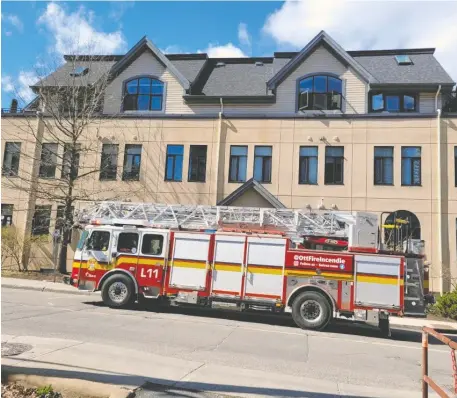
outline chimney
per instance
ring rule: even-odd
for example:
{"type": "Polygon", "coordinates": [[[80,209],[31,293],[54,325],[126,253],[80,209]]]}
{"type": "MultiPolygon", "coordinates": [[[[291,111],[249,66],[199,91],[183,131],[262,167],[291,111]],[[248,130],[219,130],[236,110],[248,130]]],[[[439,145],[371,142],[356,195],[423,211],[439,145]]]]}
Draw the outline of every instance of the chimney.
{"type": "Polygon", "coordinates": [[[18,105],[18,101],[16,99],[12,99],[10,109],[10,113],[15,113],[13,114],[17,113],[18,105]]]}

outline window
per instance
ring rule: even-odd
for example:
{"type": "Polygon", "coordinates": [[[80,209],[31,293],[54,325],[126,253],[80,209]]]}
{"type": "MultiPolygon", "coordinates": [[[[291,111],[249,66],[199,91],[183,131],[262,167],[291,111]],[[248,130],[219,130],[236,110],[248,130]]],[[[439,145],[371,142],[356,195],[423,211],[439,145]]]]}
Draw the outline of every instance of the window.
{"type": "Polygon", "coordinates": [[[374,185],[393,185],[393,147],[385,147],[376,146],[374,149],[374,185]]]}
{"type": "Polygon", "coordinates": [[[14,205],[12,204],[1,204],[1,226],[3,227],[7,227],[12,225],[12,220],[14,205]]]}
{"type": "Polygon", "coordinates": [[[117,176],[118,149],[118,144],[103,144],[101,157],[100,174],[100,180],[116,180],[117,176]]]}
{"type": "MultiPolygon", "coordinates": [[[[65,207],[64,205],[60,205],[57,207],[57,211],[55,225],[55,230],[62,230],[64,226],[65,212],[65,207]]],[[[71,210],[71,218],[67,221],[69,221],[70,226],[73,224],[73,220],[74,208],[72,205],[71,210]]]]}
{"type": "Polygon", "coordinates": [[[407,186],[421,186],[421,147],[402,147],[402,185],[407,186]]]}
{"type": "Polygon", "coordinates": [[[57,159],[58,143],[48,143],[42,144],[41,161],[39,171],[39,178],[54,178],[55,176],[57,163],[57,159]]]}
{"type": "Polygon", "coordinates": [[[146,234],[144,236],[143,234],[142,249],[142,254],[151,255],[160,255],[162,254],[163,244],[164,239],[162,235],[146,234]]]}
{"type": "Polygon", "coordinates": [[[124,161],[123,180],[139,181],[140,170],[141,162],[141,157],[142,145],[130,144],[126,144],[125,147],[124,161]]]}
{"type": "Polygon", "coordinates": [[[166,167],[165,174],[165,181],[182,181],[183,158],[184,150],[184,145],[167,145],[166,167]]]}
{"type": "Polygon", "coordinates": [[[311,110],[315,109],[322,110],[341,110],[342,104],[342,81],[335,77],[324,75],[316,75],[299,80],[298,95],[298,110],[311,110]]]}
{"type": "Polygon", "coordinates": [[[87,250],[102,251],[107,251],[109,247],[110,239],[110,232],[106,231],[99,231],[95,230],[97,231],[93,231],[89,238],[87,242],[86,248],[87,250]]]}
{"type": "Polygon", "coordinates": [[[246,182],[247,162],[247,158],[248,146],[231,146],[230,151],[229,177],[229,182],[246,182]]]}
{"type": "Polygon", "coordinates": [[[120,253],[136,254],[137,253],[138,245],[139,238],[137,233],[129,232],[123,232],[119,234],[117,249],[117,252],[120,253]]]}
{"type": "Polygon", "coordinates": [[[272,155],[272,146],[256,146],[254,154],[254,179],[260,182],[267,183],[271,182],[272,155]]]}
{"type": "Polygon", "coordinates": [[[325,164],[325,173],[324,180],[325,184],[334,185],[342,185],[344,182],[344,147],[326,147],[325,164]]]}
{"type": "Polygon", "coordinates": [[[32,221],[32,229],[31,233],[36,236],[39,235],[47,235],[51,232],[49,232],[51,216],[51,205],[43,205],[39,206],[35,206],[35,210],[34,215],[32,221]]]}
{"type": "Polygon", "coordinates": [[[62,169],[62,173],[61,175],[62,179],[69,179],[72,166],[73,164],[73,175],[71,179],[74,180],[78,175],[78,171],[79,167],[81,146],[80,144],[75,144],[74,153],[73,152],[72,144],[65,144],[64,147],[63,160],[62,169]]]}
{"type": "Polygon", "coordinates": [[[191,145],[190,148],[189,161],[188,182],[205,182],[206,178],[207,145],[191,145]]]}
{"type": "Polygon", "coordinates": [[[18,174],[20,157],[21,143],[17,142],[5,142],[5,148],[3,161],[2,176],[17,176],[18,174]]]}
{"type": "Polygon", "coordinates": [[[124,96],[124,111],[162,111],[163,101],[164,84],[159,80],[147,77],[131,80],[125,83],[124,96]]]}
{"type": "Polygon", "coordinates": [[[390,93],[384,93],[374,92],[370,94],[370,112],[416,112],[416,94],[390,93]]]}
{"type": "Polygon", "coordinates": [[[78,66],[80,67],[75,67],[75,68],[70,74],[70,76],[77,77],[79,77],[87,74],[89,70],[89,68],[84,66],[78,66]]]}
{"type": "Polygon", "coordinates": [[[301,146],[299,154],[299,184],[317,184],[318,155],[318,146],[301,146]]]}
{"type": "Polygon", "coordinates": [[[397,62],[398,65],[410,65],[413,63],[408,55],[396,55],[395,58],[397,62]]]}

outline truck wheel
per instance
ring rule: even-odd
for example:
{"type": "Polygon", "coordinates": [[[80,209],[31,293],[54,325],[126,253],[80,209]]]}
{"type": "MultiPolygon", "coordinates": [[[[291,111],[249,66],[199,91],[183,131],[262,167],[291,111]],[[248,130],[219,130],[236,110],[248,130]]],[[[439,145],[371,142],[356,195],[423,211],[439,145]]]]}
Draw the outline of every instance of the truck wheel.
{"type": "Polygon", "coordinates": [[[114,307],[119,308],[125,307],[132,303],[134,299],[134,286],[132,280],[126,275],[120,274],[116,274],[109,277],[104,283],[102,289],[102,298],[104,303],[110,307],[114,307]]]}
{"type": "Polygon", "coordinates": [[[302,293],[296,297],[292,304],[292,316],[296,324],[302,329],[321,330],[325,328],[330,321],[332,316],[331,306],[326,298],[321,293],[313,291],[308,291],[303,293],[302,293]]]}

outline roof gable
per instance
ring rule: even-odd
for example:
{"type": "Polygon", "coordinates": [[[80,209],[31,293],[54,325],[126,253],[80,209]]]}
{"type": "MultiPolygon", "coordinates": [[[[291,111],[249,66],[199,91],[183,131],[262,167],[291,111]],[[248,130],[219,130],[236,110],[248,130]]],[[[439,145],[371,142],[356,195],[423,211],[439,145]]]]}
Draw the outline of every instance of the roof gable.
{"type": "Polygon", "coordinates": [[[276,73],[267,83],[268,88],[273,89],[280,83],[319,46],[323,45],[340,61],[344,64],[351,66],[366,82],[376,82],[375,78],[364,68],[358,63],[335,41],[324,31],[321,31],[318,35],[313,38],[295,57],[276,73]]]}
{"type": "Polygon", "coordinates": [[[146,50],[149,49],[153,54],[174,76],[180,83],[184,89],[188,90],[190,86],[190,82],[156,46],[145,36],[130,50],[125,55],[125,56],[114,65],[110,73],[115,76],[119,74],[123,70],[131,63],[142,53],[146,50]]]}

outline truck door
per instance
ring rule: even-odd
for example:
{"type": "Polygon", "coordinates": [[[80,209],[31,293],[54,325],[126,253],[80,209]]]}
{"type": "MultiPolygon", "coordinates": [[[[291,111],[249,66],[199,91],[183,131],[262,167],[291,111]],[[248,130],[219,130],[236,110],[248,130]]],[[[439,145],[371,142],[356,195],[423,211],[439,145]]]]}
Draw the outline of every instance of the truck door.
{"type": "Polygon", "coordinates": [[[140,235],[136,229],[134,230],[124,229],[114,232],[115,237],[113,241],[112,250],[113,261],[115,267],[124,269],[130,272],[136,278],[138,258],[139,239],[140,235]]]}
{"type": "Polygon", "coordinates": [[[80,259],[80,269],[78,283],[78,288],[81,290],[94,290],[110,263],[110,249],[112,242],[112,232],[108,229],[98,228],[92,230],[86,242],[83,246],[80,259]]]}
{"type": "Polygon", "coordinates": [[[168,233],[164,232],[158,232],[152,229],[150,230],[143,230],[140,242],[140,249],[136,276],[139,287],[143,290],[144,297],[156,297],[161,294],[164,277],[165,262],[165,258],[168,252],[168,233]]]}

